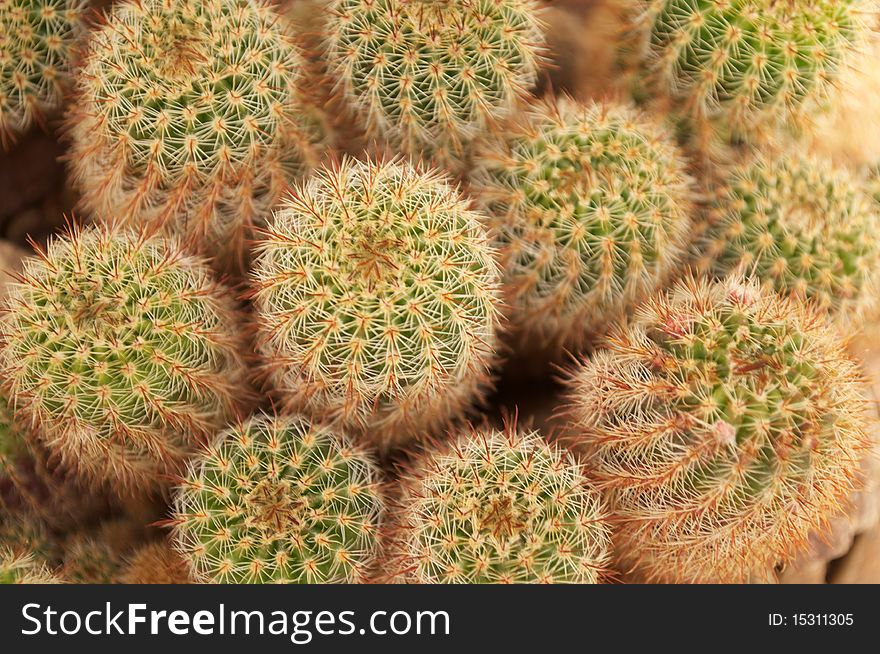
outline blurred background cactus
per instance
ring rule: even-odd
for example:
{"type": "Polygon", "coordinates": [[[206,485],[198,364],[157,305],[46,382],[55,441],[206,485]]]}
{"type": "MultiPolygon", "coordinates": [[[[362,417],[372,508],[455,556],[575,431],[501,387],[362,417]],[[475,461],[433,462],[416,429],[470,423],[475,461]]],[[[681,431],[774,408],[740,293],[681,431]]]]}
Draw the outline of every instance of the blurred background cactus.
{"type": "Polygon", "coordinates": [[[47,121],[61,106],[63,97],[69,85],[76,43],[85,33],[86,0],[0,0],[0,145],[6,147],[35,123],[45,126],[47,121]]]}
{"type": "Polygon", "coordinates": [[[471,188],[488,215],[503,270],[505,298],[510,305],[511,325],[520,340],[520,345],[579,348],[600,336],[603,329],[666,280],[678,266],[690,228],[691,190],[682,157],[660,124],[654,124],[630,107],[608,104],[579,104],[564,97],[557,101],[540,101],[530,108],[522,123],[505,131],[505,135],[478,148],[471,177],[471,188]]]}

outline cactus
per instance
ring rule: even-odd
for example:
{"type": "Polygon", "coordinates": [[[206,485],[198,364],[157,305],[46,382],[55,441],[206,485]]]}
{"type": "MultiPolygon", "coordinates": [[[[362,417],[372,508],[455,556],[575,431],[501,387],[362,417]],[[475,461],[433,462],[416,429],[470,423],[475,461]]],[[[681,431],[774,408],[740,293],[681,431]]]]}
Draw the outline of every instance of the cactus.
{"type": "Polygon", "coordinates": [[[77,86],[78,97],[67,120],[72,144],[69,159],[73,174],[83,193],[83,206],[101,217],[119,222],[154,225],[199,247],[202,253],[215,257],[215,266],[225,271],[240,271],[245,264],[246,240],[252,236],[252,227],[261,225],[288,182],[308,167],[315,156],[311,143],[318,137],[299,121],[298,92],[302,58],[285,23],[264,0],[142,0],[116,4],[105,25],[92,35],[77,86]]]}
{"type": "Polygon", "coordinates": [[[856,362],[847,355],[842,336],[812,307],[733,278],[718,282],[686,280],[640,307],[630,322],[608,339],[606,348],[571,372],[568,386],[570,426],[574,442],[590,456],[592,474],[607,493],[614,517],[623,566],[633,566],[647,580],[670,582],[741,582],[773,579],[775,565],[788,563],[805,547],[812,532],[821,530],[829,519],[840,513],[856,481],[862,455],[868,445],[865,393],[856,362]]]}
{"type": "Polygon", "coordinates": [[[74,45],[85,30],[84,17],[87,5],[87,0],[0,0],[0,144],[7,148],[18,134],[25,132],[34,123],[43,123],[45,117],[59,108],[70,76],[74,45]]]}
{"type": "Polygon", "coordinates": [[[176,496],[173,520],[175,544],[196,580],[223,583],[332,583],[361,581],[376,555],[381,503],[377,486],[377,471],[368,456],[347,444],[334,430],[299,417],[273,417],[259,416],[225,431],[192,465],[176,496]]]}
{"type": "Polygon", "coordinates": [[[107,509],[108,498],[99,493],[90,492],[70,471],[61,468],[42,444],[36,438],[24,437],[27,430],[23,425],[16,424],[6,398],[0,392],[0,507],[9,513],[25,513],[61,531],[81,522],[89,521],[107,509]]]}
{"type": "Polygon", "coordinates": [[[476,148],[472,187],[490,218],[502,263],[506,299],[511,307],[511,327],[527,343],[580,348],[616,316],[655,290],[675,269],[690,229],[691,188],[681,156],[662,129],[626,106],[592,103],[585,106],[565,98],[535,103],[523,123],[506,131],[506,137],[489,140],[476,148]]]}
{"type": "Polygon", "coordinates": [[[648,33],[643,68],[648,85],[657,94],[668,95],[675,105],[699,123],[707,123],[733,137],[749,139],[766,135],[783,124],[796,126],[807,121],[810,113],[825,99],[848,64],[851,55],[861,47],[867,33],[863,0],[639,0],[643,14],[637,19],[638,28],[648,33]]]}
{"type": "Polygon", "coordinates": [[[54,541],[50,536],[43,522],[34,515],[22,512],[13,512],[5,511],[0,518],[0,547],[19,554],[32,554],[35,560],[42,561],[51,561],[59,558],[58,549],[54,541]]]}
{"type": "Polygon", "coordinates": [[[68,467],[96,486],[105,484],[121,491],[156,489],[180,468],[193,447],[232,417],[244,397],[245,370],[239,353],[244,346],[237,329],[231,291],[213,280],[203,260],[184,254],[172,240],[102,227],[89,227],[54,239],[45,251],[26,261],[19,282],[10,287],[0,325],[0,360],[5,371],[4,388],[23,423],[34,424],[39,439],[68,467]]]}
{"type": "Polygon", "coordinates": [[[60,579],[47,568],[45,564],[37,562],[32,554],[24,554],[0,547],[0,585],[5,584],[54,584],[61,583],[60,579]]]}
{"type": "Polygon", "coordinates": [[[336,78],[341,91],[362,118],[369,132],[382,138],[406,154],[430,157],[449,168],[460,168],[468,144],[484,127],[509,114],[517,100],[534,84],[543,56],[542,12],[535,0],[338,0],[332,5],[327,27],[328,66],[336,78]]]}
{"type": "Polygon", "coordinates": [[[710,226],[698,243],[703,255],[699,267],[722,277],[734,272],[748,274],[779,293],[808,298],[846,325],[857,328],[876,303],[880,252],[878,209],[860,186],[860,181],[843,169],[836,169],[827,163],[797,154],[755,159],[735,169],[714,202],[710,226]]]}
{"type": "Polygon", "coordinates": [[[187,564],[177,552],[165,540],[148,543],[140,547],[129,556],[120,575],[120,583],[127,584],[187,584],[191,583],[187,564]]]}
{"type": "Polygon", "coordinates": [[[122,555],[116,551],[103,539],[90,537],[85,535],[75,536],[64,552],[63,564],[59,572],[60,576],[68,583],[79,584],[109,584],[118,583],[120,571],[123,561],[122,555]]]}
{"type": "Polygon", "coordinates": [[[347,433],[368,438],[383,448],[398,445],[425,431],[438,430],[462,413],[487,384],[489,366],[494,362],[499,317],[498,300],[500,281],[492,247],[476,213],[470,211],[467,202],[436,172],[420,170],[405,162],[376,163],[347,160],[323,170],[298,187],[277,213],[263,241],[257,246],[253,286],[262,349],[272,380],[289,408],[339,424],[347,433]]]}
{"type": "Polygon", "coordinates": [[[422,453],[404,473],[396,520],[388,538],[404,578],[417,583],[596,583],[604,578],[610,557],[610,529],[602,499],[587,481],[582,467],[569,453],[545,442],[536,431],[521,431],[510,424],[502,431],[491,429],[469,430],[453,443],[422,453]]]}

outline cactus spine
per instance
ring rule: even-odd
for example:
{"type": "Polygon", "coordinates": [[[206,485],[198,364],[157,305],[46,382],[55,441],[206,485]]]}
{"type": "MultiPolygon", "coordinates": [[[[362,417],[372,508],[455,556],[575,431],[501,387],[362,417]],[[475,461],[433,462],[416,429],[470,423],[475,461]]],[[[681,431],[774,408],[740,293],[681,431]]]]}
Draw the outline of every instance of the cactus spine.
{"type": "Polygon", "coordinates": [[[0,0],[0,144],[7,148],[17,135],[23,133],[34,123],[43,123],[44,118],[60,107],[65,88],[69,81],[75,43],[85,30],[84,19],[87,0],[0,0]]]}
{"type": "Polygon", "coordinates": [[[302,59],[285,25],[265,0],[142,0],[117,4],[104,25],[92,35],[83,69],[78,78],[78,98],[68,118],[72,145],[69,161],[83,194],[83,205],[103,218],[125,223],[155,225],[199,247],[203,253],[216,257],[215,265],[222,270],[241,270],[252,226],[261,225],[288,182],[304,170],[313,157],[311,142],[317,137],[299,123],[298,97],[302,59]]]}
{"type": "Polygon", "coordinates": [[[655,91],[669,96],[677,106],[699,122],[708,121],[715,127],[736,137],[752,137],[762,135],[784,123],[797,126],[826,97],[847,65],[850,54],[860,47],[867,32],[864,22],[865,4],[862,0],[653,0],[641,0],[642,15],[638,22],[649,33],[644,65],[648,81],[655,91]]]}
{"type": "Polygon", "coordinates": [[[532,0],[336,0],[328,26],[328,59],[342,92],[363,118],[370,132],[381,137],[406,154],[429,156],[452,168],[459,168],[468,143],[489,124],[507,115],[536,80],[544,43],[539,5],[532,0]]]}
{"type": "Polygon", "coordinates": [[[61,583],[60,579],[47,568],[45,564],[37,562],[32,555],[13,551],[0,546],[0,585],[5,584],[54,584],[61,583]]]}
{"type": "Polygon", "coordinates": [[[868,444],[864,392],[857,365],[846,353],[842,337],[813,308],[732,279],[721,282],[685,281],[639,308],[628,326],[622,327],[595,356],[573,371],[569,382],[571,423],[578,445],[589,452],[593,475],[607,491],[615,516],[624,566],[635,566],[647,580],[673,582],[739,582],[772,579],[774,566],[788,562],[806,545],[809,535],[840,512],[857,478],[862,453],[868,444]]]}
{"type": "Polygon", "coordinates": [[[505,297],[511,307],[511,324],[523,341],[579,348],[623,311],[655,290],[677,266],[690,226],[691,189],[680,154],[660,126],[650,123],[629,107],[611,104],[580,104],[565,98],[534,103],[524,122],[477,148],[472,186],[490,219],[503,267],[505,297]]]}
{"type": "Polygon", "coordinates": [[[836,169],[826,162],[795,155],[785,155],[777,157],[758,158],[735,169],[714,203],[711,225],[700,243],[703,254],[701,267],[721,276],[734,272],[747,274],[780,293],[810,299],[843,323],[857,328],[876,303],[880,257],[878,209],[862,189],[859,181],[843,169],[836,169]]]}
{"type": "Polygon", "coordinates": [[[390,537],[405,579],[419,583],[595,583],[603,579],[610,556],[610,529],[602,500],[586,479],[581,465],[567,452],[545,442],[536,431],[520,431],[511,425],[501,431],[489,429],[471,430],[449,445],[422,453],[405,472],[395,525],[390,537]]]}
{"type": "Polygon", "coordinates": [[[257,252],[253,291],[264,357],[275,385],[291,408],[335,423],[384,447],[397,445],[425,431],[436,430],[463,412],[487,384],[489,366],[494,362],[498,323],[499,273],[487,235],[465,200],[436,172],[422,171],[405,162],[376,163],[347,160],[317,173],[282,204],[257,252]]]}
{"type": "Polygon", "coordinates": [[[23,424],[33,425],[40,440],[70,468],[92,483],[107,483],[125,491],[153,489],[168,481],[163,476],[177,471],[194,446],[233,416],[241,399],[245,371],[239,352],[243,349],[230,290],[215,282],[203,261],[183,253],[173,241],[100,227],[89,227],[54,239],[45,251],[26,261],[20,280],[9,288],[5,314],[0,321],[0,359],[5,371],[4,389],[23,424]]]}
{"type": "Polygon", "coordinates": [[[168,542],[162,540],[146,544],[134,551],[128,558],[120,576],[120,583],[127,584],[187,584],[191,583],[187,564],[178,552],[172,548],[168,542]]]}
{"type": "Polygon", "coordinates": [[[220,436],[198,459],[194,460],[176,498],[173,521],[176,547],[187,562],[195,580],[223,583],[332,583],[361,581],[375,558],[381,505],[377,484],[377,472],[371,460],[332,430],[298,417],[260,417],[235,426],[220,436]]]}

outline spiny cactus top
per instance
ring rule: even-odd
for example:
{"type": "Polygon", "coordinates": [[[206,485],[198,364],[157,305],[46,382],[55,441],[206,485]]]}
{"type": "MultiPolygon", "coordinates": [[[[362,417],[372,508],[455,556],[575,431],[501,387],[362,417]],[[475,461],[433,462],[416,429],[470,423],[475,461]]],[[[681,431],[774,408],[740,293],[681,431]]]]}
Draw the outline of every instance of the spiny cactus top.
{"type": "Polygon", "coordinates": [[[107,220],[159,224],[171,232],[193,240],[207,254],[218,256],[216,265],[224,270],[239,267],[251,226],[264,220],[283,189],[310,156],[309,136],[298,124],[297,96],[302,59],[284,22],[264,0],[143,0],[116,4],[105,24],[91,36],[84,68],[78,77],[78,98],[68,118],[73,142],[70,163],[84,194],[84,205],[107,220]]]}
{"type": "Polygon", "coordinates": [[[701,241],[703,256],[701,266],[722,276],[734,272],[751,275],[782,294],[792,293],[812,300],[843,322],[855,327],[876,303],[880,269],[880,208],[863,191],[858,180],[842,169],[835,169],[829,164],[797,155],[757,159],[735,169],[714,204],[713,223],[701,241]]]}
{"type": "Polygon", "coordinates": [[[624,557],[650,580],[681,582],[736,582],[772,578],[774,565],[790,561],[806,543],[811,532],[841,511],[858,475],[861,456],[867,444],[865,404],[857,364],[847,356],[841,336],[811,307],[734,280],[715,282],[687,280],[642,306],[627,326],[608,340],[607,347],[573,372],[570,382],[572,429],[591,457],[593,475],[609,492],[624,557]]]}
{"type": "Polygon", "coordinates": [[[739,136],[747,136],[764,127],[797,118],[828,93],[846,62],[848,54],[860,41],[864,32],[862,10],[865,4],[862,0],[640,0],[645,12],[641,20],[650,33],[646,64],[649,78],[663,87],[686,112],[699,119],[717,119],[717,124],[739,136]]]}
{"type": "Polygon", "coordinates": [[[176,547],[188,562],[195,579],[221,583],[328,583],[361,581],[375,558],[381,506],[377,485],[377,473],[371,460],[329,429],[298,417],[260,417],[253,418],[225,432],[206,452],[194,460],[176,498],[173,519],[176,547]]]}
{"type": "Polygon", "coordinates": [[[25,131],[36,121],[41,121],[44,115],[58,108],[61,103],[64,85],[68,81],[72,60],[72,51],[76,41],[84,32],[84,16],[88,0],[0,0],[0,141],[5,147],[18,134],[25,131]]]}
{"type": "Polygon", "coordinates": [[[155,487],[163,482],[162,474],[175,471],[194,444],[228,421],[241,397],[244,375],[231,291],[214,281],[203,261],[183,253],[173,241],[91,226],[54,239],[45,251],[26,261],[20,282],[10,286],[0,327],[0,358],[5,374],[5,389],[23,422],[38,426],[40,438],[69,466],[94,482],[108,481],[124,487],[155,487]]]}
{"type": "Polygon", "coordinates": [[[292,407],[323,419],[334,420],[382,445],[392,445],[426,429],[438,428],[464,409],[484,385],[489,365],[493,363],[498,316],[499,274],[486,233],[464,199],[436,173],[422,171],[405,162],[375,163],[348,160],[320,171],[283,203],[258,250],[254,276],[254,293],[264,354],[276,384],[292,407]]]}
{"type": "Polygon", "coordinates": [[[567,452],[546,443],[537,432],[524,432],[508,426],[505,430],[473,430],[449,446],[423,454],[405,475],[395,528],[390,540],[399,551],[399,565],[407,578],[418,583],[594,583],[601,580],[610,558],[610,529],[600,495],[589,486],[581,465],[567,452]]]}
{"type": "Polygon", "coordinates": [[[5,584],[55,584],[60,583],[60,579],[55,575],[42,563],[37,562],[31,554],[23,554],[0,546],[0,585],[5,584]]]}
{"type": "Polygon", "coordinates": [[[491,140],[476,148],[472,187],[489,215],[502,261],[506,295],[514,328],[529,339],[567,346],[579,346],[606,322],[651,291],[675,268],[690,226],[690,186],[680,154],[659,125],[650,124],[629,107],[599,104],[581,105],[565,98],[534,104],[524,123],[509,130],[504,139],[491,140]]]}
{"type": "Polygon", "coordinates": [[[371,130],[408,154],[435,155],[440,162],[452,166],[462,157],[463,147],[491,120],[505,116],[517,99],[534,84],[542,55],[543,39],[538,3],[533,0],[335,0],[328,26],[328,59],[345,96],[356,106],[371,130]]]}

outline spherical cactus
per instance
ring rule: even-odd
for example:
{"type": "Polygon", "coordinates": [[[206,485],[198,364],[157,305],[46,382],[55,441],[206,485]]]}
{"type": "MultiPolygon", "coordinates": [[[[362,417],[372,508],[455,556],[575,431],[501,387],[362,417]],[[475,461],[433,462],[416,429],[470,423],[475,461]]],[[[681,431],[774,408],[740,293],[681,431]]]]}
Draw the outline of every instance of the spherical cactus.
{"type": "Polygon", "coordinates": [[[0,358],[5,374],[4,387],[22,421],[34,426],[42,442],[83,478],[123,490],[152,489],[162,485],[182,464],[193,448],[234,415],[243,397],[245,370],[240,354],[244,347],[237,328],[231,290],[215,282],[202,260],[183,253],[173,241],[100,227],[91,227],[54,239],[46,251],[26,261],[20,281],[10,287],[0,325],[0,358]]]}
{"type": "Polygon", "coordinates": [[[186,560],[195,580],[224,583],[333,583],[362,581],[376,555],[381,506],[376,470],[371,460],[332,430],[298,417],[256,417],[227,431],[193,463],[176,497],[173,521],[176,547],[186,560]]]}
{"type": "Polygon", "coordinates": [[[302,59],[284,23],[264,0],[142,0],[116,4],[105,24],[91,36],[83,69],[77,77],[78,97],[68,118],[72,146],[69,159],[73,173],[82,191],[84,207],[107,220],[160,226],[166,231],[189,241],[214,258],[219,269],[240,271],[252,226],[261,224],[287,184],[313,159],[310,132],[299,124],[298,90],[302,59]]]}
{"type": "Polygon", "coordinates": [[[123,555],[117,551],[105,540],[82,534],[73,538],[66,548],[63,557],[63,564],[59,572],[60,576],[68,583],[79,584],[108,584],[119,583],[120,570],[123,564],[123,555]]]}
{"type": "Polygon", "coordinates": [[[707,121],[736,137],[754,137],[783,123],[798,124],[827,95],[846,66],[848,57],[860,44],[867,32],[864,22],[864,0],[639,0],[644,11],[638,23],[649,34],[644,66],[648,82],[655,92],[669,95],[677,106],[699,122],[707,121]]]}
{"type": "Polygon", "coordinates": [[[749,275],[777,292],[810,299],[829,312],[835,319],[855,328],[876,303],[880,265],[880,210],[861,188],[861,182],[843,169],[835,169],[830,164],[798,155],[784,155],[779,157],[758,158],[736,168],[718,194],[706,233],[697,243],[702,255],[700,267],[721,276],[736,272],[749,275]]]}
{"type": "Polygon", "coordinates": [[[438,163],[458,168],[468,143],[491,122],[508,114],[517,100],[534,84],[542,57],[544,40],[539,5],[533,0],[335,0],[327,26],[329,67],[336,77],[342,93],[357,110],[367,124],[368,130],[409,154],[435,157],[438,163]]]}
{"type": "Polygon", "coordinates": [[[384,447],[397,445],[424,431],[436,430],[463,412],[485,387],[497,340],[499,275],[487,234],[465,200],[435,172],[423,172],[404,162],[377,163],[346,160],[314,175],[285,201],[257,249],[253,291],[265,359],[276,387],[291,408],[337,424],[384,447]]]}
{"type": "Polygon", "coordinates": [[[24,554],[0,547],[0,585],[5,584],[54,584],[61,583],[60,579],[47,568],[45,564],[36,561],[32,554],[24,554]]]}
{"type": "Polygon", "coordinates": [[[162,540],[146,544],[134,551],[128,558],[120,576],[120,583],[127,584],[187,584],[191,583],[187,564],[180,555],[168,542],[162,540]]]}
{"type": "Polygon", "coordinates": [[[625,106],[598,104],[581,105],[567,99],[535,103],[523,123],[507,131],[505,137],[488,141],[476,148],[472,187],[490,218],[502,263],[506,299],[510,306],[512,328],[529,344],[580,347],[620,313],[655,289],[676,267],[690,228],[691,189],[681,156],[664,131],[625,106]]]}
{"type": "Polygon", "coordinates": [[[732,279],[719,282],[686,280],[646,304],[588,361],[573,371],[569,382],[571,429],[575,442],[589,454],[592,474],[607,493],[616,521],[623,569],[634,568],[648,580],[670,582],[741,582],[773,579],[774,566],[789,562],[806,545],[811,534],[840,512],[857,478],[862,453],[868,444],[865,393],[856,363],[847,355],[842,337],[811,307],[732,279]]]}
{"type": "Polygon", "coordinates": [[[519,431],[510,425],[503,431],[486,429],[470,431],[452,444],[420,455],[405,474],[394,527],[389,538],[404,579],[418,583],[595,583],[603,579],[610,557],[610,529],[602,499],[590,486],[582,468],[569,453],[545,442],[536,431],[519,431]]]}
{"type": "Polygon", "coordinates": [[[59,108],[70,73],[73,57],[72,52],[77,40],[85,31],[84,16],[87,5],[87,0],[0,0],[0,143],[6,147],[19,134],[25,132],[34,122],[41,123],[45,116],[59,108]]]}

